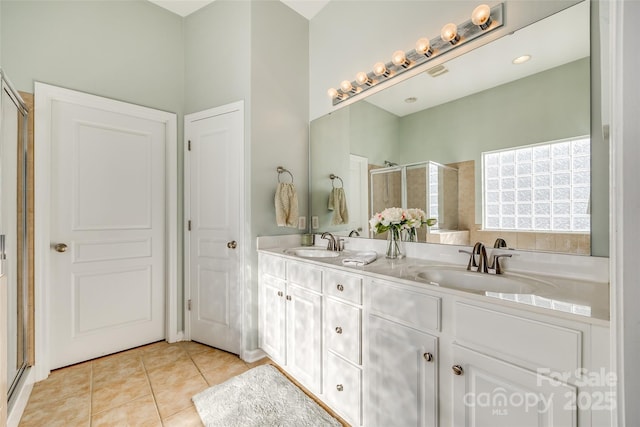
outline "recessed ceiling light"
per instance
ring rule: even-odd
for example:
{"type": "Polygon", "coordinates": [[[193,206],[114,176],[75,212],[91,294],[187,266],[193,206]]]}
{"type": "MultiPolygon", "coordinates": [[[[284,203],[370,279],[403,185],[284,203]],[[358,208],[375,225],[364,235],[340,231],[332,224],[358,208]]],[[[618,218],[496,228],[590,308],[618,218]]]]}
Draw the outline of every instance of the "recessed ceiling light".
{"type": "Polygon", "coordinates": [[[446,73],[449,71],[444,65],[438,65],[427,70],[426,73],[430,75],[432,77],[437,77],[446,73]]]}
{"type": "Polygon", "coordinates": [[[514,64],[521,64],[526,62],[530,60],[531,59],[531,55],[523,55],[516,58],[511,62],[514,64]]]}
{"type": "Polygon", "coordinates": [[[404,102],[409,103],[414,103],[418,100],[417,99],[416,97],[409,97],[405,99],[404,102]]]}

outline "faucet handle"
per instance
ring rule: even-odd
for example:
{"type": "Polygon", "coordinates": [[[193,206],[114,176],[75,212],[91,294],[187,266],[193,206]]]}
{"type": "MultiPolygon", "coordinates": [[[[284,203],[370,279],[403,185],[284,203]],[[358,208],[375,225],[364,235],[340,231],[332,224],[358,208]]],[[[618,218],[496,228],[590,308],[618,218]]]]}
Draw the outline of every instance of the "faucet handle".
{"type": "Polygon", "coordinates": [[[458,253],[464,253],[469,255],[470,256],[469,261],[466,269],[470,271],[472,267],[477,268],[478,266],[475,259],[474,253],[475,252],[466,250],[460,249],[459,249],[458,253]]]}
{"type": "Polygon", "coordinates": [[[343,251],[345,248],[345,240],[341,238],[337,238],[336,241],[336,250],[339,251],[343,251]]]}
{"type": "Polygon", "coordinates": [[[497,274],[501,274],[503,273],[499,260],[500,257],[512,257],[512,254],[497,254],[493,256],[493,263],[491,267],[490,268],[494,270],[496,275],[497,274]]]}

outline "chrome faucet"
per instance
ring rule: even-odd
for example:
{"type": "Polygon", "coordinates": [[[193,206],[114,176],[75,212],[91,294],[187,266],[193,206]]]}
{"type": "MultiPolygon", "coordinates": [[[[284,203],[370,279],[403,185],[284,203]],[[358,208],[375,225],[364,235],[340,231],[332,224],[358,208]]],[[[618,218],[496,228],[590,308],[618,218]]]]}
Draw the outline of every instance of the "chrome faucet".
{"type": "Polygon", "coordinates": [[[470,254],[470,258],[467,266],[467,270],[483,273],[503,274],[503,270],[498,259],[504,257],[511,257],[512,254],[493,254],[491,264],[488,263],[488,259],[486,249],[483,243],[476,242],[471,252],[462,249],[458,252],[470,254]]]}
{"type": "Polygon", "coordinates": [[[336,239],[332,234],[328,232],[324,232],[321,236],[322,239],[328,239],[327,250],[334,251],[342,251],[344,248],[344,240],[342,239],[336,239]]]}

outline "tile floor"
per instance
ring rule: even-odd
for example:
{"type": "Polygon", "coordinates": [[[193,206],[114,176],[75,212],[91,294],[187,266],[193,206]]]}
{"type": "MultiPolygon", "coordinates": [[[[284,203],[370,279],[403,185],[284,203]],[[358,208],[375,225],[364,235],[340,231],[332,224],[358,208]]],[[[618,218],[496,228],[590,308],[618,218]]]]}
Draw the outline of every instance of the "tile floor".
{"type": "Polygon", "coordinates": [[[261,363],[270,363],[269,358],[250,365],[233,355],[195,342],[183,342],[172,344],[159,342],[54,371],[49,378],[35,385],[19,427],[45,427],[154,426],[203,426],[191,401],[193,395],[209,387],[223,382],[261,363]]]}

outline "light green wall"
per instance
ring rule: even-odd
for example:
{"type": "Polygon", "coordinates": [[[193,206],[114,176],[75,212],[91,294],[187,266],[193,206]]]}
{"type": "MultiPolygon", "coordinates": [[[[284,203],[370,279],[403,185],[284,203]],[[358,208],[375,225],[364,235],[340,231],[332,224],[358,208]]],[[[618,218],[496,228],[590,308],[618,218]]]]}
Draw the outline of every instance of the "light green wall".
{"type": "Polygon", "coordinates": [[[17,89],[32,93],[34,80],[172,112],[181,113],[183,104],[183,54],[182,21],[180,17],[143,0],[113,1],[39,1],[1,0],[2,18],[0,39],[2,54],[0,62],[17,89]]]}
{"type": "MultiPolygon", "coordinates": [[[[320,229],[314,231],[344,231],[345,225],[331,225],[332,211],[328,211],[328,197],[333,185],[328,176],[332,173],[341,177],[347,187],[350,174],[349,154],[354,154],[368,158],[368,164],[383,165],[385,160],[396,161],[396,148],[399,136],[399,117],[367,102],[359,102],[315,120],[311,124],[311,141],[322,141],[318,144],[312,144],[310,149],[311,167],[310,181],[313,192],[310,197],[311,215],[318,216],[320,229]]],[[[353,195],[346,194],[348,198],[353,195]]]]}

